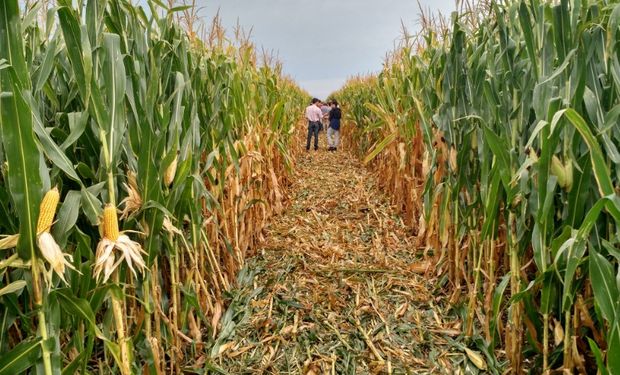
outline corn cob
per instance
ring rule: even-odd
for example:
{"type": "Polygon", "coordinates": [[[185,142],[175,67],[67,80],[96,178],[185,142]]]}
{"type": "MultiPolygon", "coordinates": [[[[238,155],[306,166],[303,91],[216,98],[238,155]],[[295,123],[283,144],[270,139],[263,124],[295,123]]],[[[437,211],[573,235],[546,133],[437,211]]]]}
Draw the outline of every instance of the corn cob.
{"type": "Polygon", "coordinates": [[[113,241],[117,240],[119,236],[119,232],[117,216],[116,207],[110,204],[105,206],[103,214],[103,237],[113,241]]]}
{"type": "Polygon", "coordinates": [[[58,189],[55,187],[48,191],[41,202],[40,207],[39,216],[37,224],[37,233],[49,232],[53,221],[58,203],[60,197],[58,189]]]}

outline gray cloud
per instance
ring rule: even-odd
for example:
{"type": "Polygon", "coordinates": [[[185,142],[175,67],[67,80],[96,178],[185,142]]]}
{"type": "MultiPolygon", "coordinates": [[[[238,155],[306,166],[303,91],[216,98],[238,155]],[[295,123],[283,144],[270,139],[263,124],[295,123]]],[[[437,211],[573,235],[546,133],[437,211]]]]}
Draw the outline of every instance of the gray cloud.
{"type": "MultiPolygon", "coordinates": [[[[206,19],[210,18],[219,10],[223,25],[231,31],[238,22],[245,29],[252,29],[252,40],[260,47],[276,53],[284,64],[284,71],[296,80],[313,95],[323,98],[340,87],[346,78],[359,74],[364,74],[380,70],[385,56],[394,46],[401,36],[401,21],[410,30],[416,30],[419,10],[416,0],[319,0],[311,2],[299,0],[198,0],[198,5],[203,7],[202,14],[206,19]]],[[[422,7],[447,14],[454,9],[454,0],[421,0],[422,7]]]]}

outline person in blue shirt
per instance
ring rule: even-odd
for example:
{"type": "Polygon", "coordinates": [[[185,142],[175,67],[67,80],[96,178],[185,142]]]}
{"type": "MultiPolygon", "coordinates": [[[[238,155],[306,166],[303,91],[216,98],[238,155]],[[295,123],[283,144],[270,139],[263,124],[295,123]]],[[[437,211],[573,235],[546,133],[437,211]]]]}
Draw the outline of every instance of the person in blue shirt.
{"type": "Polygon", "coordinates": [[[328,151],[336,151],[339,145],[340,137],[340,126],[342,114],[337,101],[333,100],[331,103],[331,109],[329,113],[329,127],[327,131],[328,151]]]}

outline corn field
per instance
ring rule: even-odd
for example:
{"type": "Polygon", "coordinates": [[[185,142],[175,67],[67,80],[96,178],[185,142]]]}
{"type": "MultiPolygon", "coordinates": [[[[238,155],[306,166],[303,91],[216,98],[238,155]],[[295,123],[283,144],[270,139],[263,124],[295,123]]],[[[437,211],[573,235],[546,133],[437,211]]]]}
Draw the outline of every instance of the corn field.
{"type": "Polygon", "coordinates": [[[149,373],[181,373],[210,370],[205,350],[216,335],[224,309],[222,301],[243,266],[246,252],[258,240],[265,220],[282,209],[283,193],[296,149],[288,144],[307,96],[267,58],[260,63],[250,42],[230,43],[216,25],[204,41],[181,25],[177,16],[189,7],[168,8],[156,0],[147,1],[144,9],[124,0],[59,0],[52,8],[39,2],[21,9],[18,0],[3,0],[0,9],[0,374],[149,373]]]}
{"type": "Polygon", "coordinates": [[[425,259],[452,294],[451,302],[464,321],[464,334],[484,353],[491,372],[497,373],[507,363],[512,373],[547,373],[559,369],[565,373],[620,374],[620,152],[620,3],[602,0],[516,1],[485,2],[453,16],[448,24],[428,18],[423,31],[394,52],[380,75],[352,79],[335,96],[343,105],[349,121],[348,142],[378,175],[419,240],[425,259]]]}

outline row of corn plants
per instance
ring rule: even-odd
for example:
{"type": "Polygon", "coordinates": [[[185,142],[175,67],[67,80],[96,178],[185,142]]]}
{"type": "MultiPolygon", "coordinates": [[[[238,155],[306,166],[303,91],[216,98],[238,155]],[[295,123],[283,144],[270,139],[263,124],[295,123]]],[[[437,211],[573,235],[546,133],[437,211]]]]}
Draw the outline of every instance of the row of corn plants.
{"type": "Polygon", "coordinates": [[[0,269],[0,374],[149,373],[154,374],[200,372],[210,369],[209,350],[218,331],[229,329],[220,325],[225,300],[248,251],[258,239],[266,220],[280,209],[293,155],[288,143],[307,95],[282,74],[278,65],[258,63],[252,44],[228,42],[216,25],[205,42],[179,25],[177,15],[188,7],[167,8],[157,0],[144,1],[141,8],[126,0],[60,0],[52,7],[39,2],[21,9],[18,0],[5,0],[0,3],[0,269]]]}
{"type": "Polygon", "coordinates": [[[354,79],[334,95],[348,107],[351,145],[381,177],[383,183],[417,235],[427,260],[445,281],[456,311],[462,313],[464,335],[471,337],[471,344],[483,350],[492,372],[507,366],[514,372],[547,373],[558,368],[566,372],[620,374],[620,195],[620,4],[610,0],[516,0],[500,2],[484,2],[468,12],[455,13],[448,28],[428,27],[395,52],[379,75],[354,79]]]}

